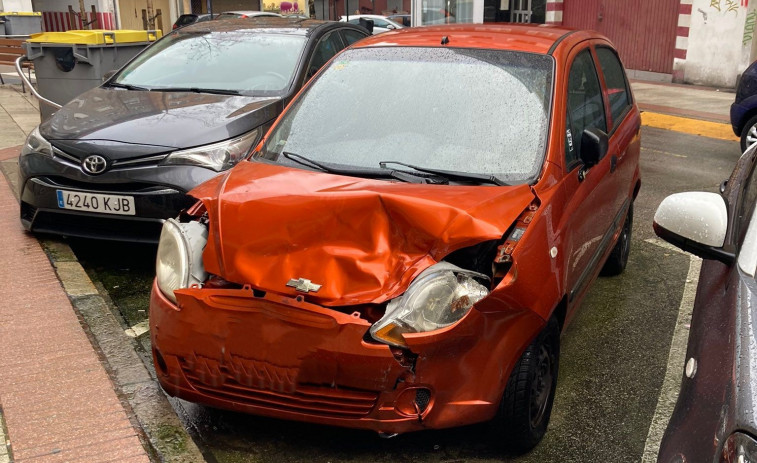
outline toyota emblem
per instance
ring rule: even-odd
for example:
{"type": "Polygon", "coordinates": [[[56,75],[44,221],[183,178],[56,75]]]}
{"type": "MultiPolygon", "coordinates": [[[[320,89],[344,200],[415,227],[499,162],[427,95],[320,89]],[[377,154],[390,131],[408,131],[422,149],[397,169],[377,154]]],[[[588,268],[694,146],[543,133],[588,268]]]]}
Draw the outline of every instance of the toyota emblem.
{"type": "Polygon", "coordinates": [[[107,165],[107,161],[103,156],[97,155],[90,155],[83,160],[82,165],[83,170],[88,173],[95,175],[103,173],[106,169],[107,165]]]}

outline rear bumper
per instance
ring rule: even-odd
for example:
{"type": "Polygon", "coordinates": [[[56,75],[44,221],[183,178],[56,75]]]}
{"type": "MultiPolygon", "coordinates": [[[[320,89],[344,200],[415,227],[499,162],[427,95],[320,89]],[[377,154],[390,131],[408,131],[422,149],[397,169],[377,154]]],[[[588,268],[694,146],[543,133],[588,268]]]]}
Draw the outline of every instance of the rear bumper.
{"type": "Polygon", "coordinates": [[[179,307],[168,301],[154,284],[150,303],[150,326],[154,360],[160,384],[171,395],[210,406],[277,418],[393,433],[457,426],[489,420],[496,414],[509,371],[531,338],[543,326],[543,321],[531,312],[484,314],[474,310],[459,324],[425,339],[416,338],[410,352],[367,341],[365,337],[371,323],[356,315],[348,314],[278,295],[255,297],[249,289],[235,290],[186,289],[179,292],[179,307]]]}

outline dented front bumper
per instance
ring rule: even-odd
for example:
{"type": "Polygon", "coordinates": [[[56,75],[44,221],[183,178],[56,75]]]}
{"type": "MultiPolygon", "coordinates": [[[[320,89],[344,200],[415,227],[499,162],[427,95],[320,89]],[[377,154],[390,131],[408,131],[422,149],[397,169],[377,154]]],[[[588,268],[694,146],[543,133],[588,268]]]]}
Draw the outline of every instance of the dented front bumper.
{"type": "Polygon", "coordinates": [[[507,377],[523,349],[543,325],[543,320],[529,310],[481,312],[473,310],[459,324],[425,335],[414,335],[408,338],[409,351],[378,344],[365,336],[371,324],[356,312],[350,314],[308,303],[301,298],[255,293],[250,289],[186,289],[177,291],[178,306],[165,298],[154,284],[151,299],[150,326],[155,365],[161,385],[169,394],[206,405],[265,416],[394,433],[463,425],[491,419],[496,413],[507,377]]]}

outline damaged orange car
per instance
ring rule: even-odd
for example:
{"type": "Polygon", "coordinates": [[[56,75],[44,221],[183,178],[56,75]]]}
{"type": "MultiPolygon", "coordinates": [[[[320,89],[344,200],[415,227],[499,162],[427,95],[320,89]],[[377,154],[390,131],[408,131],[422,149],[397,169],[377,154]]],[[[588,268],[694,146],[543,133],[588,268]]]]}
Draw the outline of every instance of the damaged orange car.
{"type": "Polygon", "coordinates": [[[153,356],[160,383],[167,393],[197,403],[259,415],[377,431],[385,435],[493,420],[513,450],[526,451],[538,443],[547,429],[557,380],[560,334],[598,273],[623,272],[630,249],[634,199],[639,191],[640,116],[620,60],[608,39],[594,33],[551,27],[504,25],[459,25],[405,29],[365,39],[335,57],[292,102],[248,160],[190,192],[199,202],[179,218],[165,223],[160,241],[150,314],[153,356]],[[375,97],[389,94],[404,102],[402,111],[375,97]]]}

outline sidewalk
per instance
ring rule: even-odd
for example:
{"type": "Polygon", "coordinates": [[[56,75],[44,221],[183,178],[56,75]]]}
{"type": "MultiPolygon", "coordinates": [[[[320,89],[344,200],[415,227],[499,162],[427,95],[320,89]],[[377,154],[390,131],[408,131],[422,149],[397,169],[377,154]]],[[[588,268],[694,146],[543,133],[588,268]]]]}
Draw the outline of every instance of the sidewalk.
{"type": "MultiPolygon", "coordinates": [[[[98,354],[86,334],[56,273],[37,239],[24,232],[18,219],[18,203],[5,176],[0,176],[0,234],[4,239],[4,249],[0,257],[0,297],[4,302],[0,308],[0,408],[7,435],[0,429],[3,443],[0,462],[33,462],[90,461],[149,462],[149,458],[98,354]]],[[[25,96],[7,85],[0,88],[0,162],[15,159],[27,133],[39,122],[38,108],[25,96]]],[[[79,284],[92,285],[87,278],[79,284]]]]}
{"type": "MultiPolygon", "coordinates": [[[[18,203],[14,195],[16,159],[27,134],[39,123],[38,106],[29,93],[21,94],[20,85],[0,85],[0,168],[5,175],[0,175],[0,232],[6,244],[0,258],[0,297],[5,303],[0,308],[0,441],[8,443],[0,446],[0,463],[17,462],[101,461],[146,462],[153,460],[176,461],[203,461],[201,456],[189,437],[185,453],[166,457],[141,414],[160,415],[161,423],[179,423],[159,389],[138,359],[120,366],[113,366],[109,351],[117,350],[117,357],[137,356],[129,346],[103,346],[82,309],[75,304],[83,298],[100,297],[73,256],[69,259],[57,259],[45,251],[38,240],[23,231],[18,219],[18,203]],[[143,400],[145,396],[156,397],[153,401],[143,400]],[[141,400],[130,401],[137,395],[141,400]]],[[[653,114],[675,127],[701,127],[710,123],[727,135],[729,110],[734,94],[705,88],[634,81],[632,85],[646,125],[653,114]]]]}

